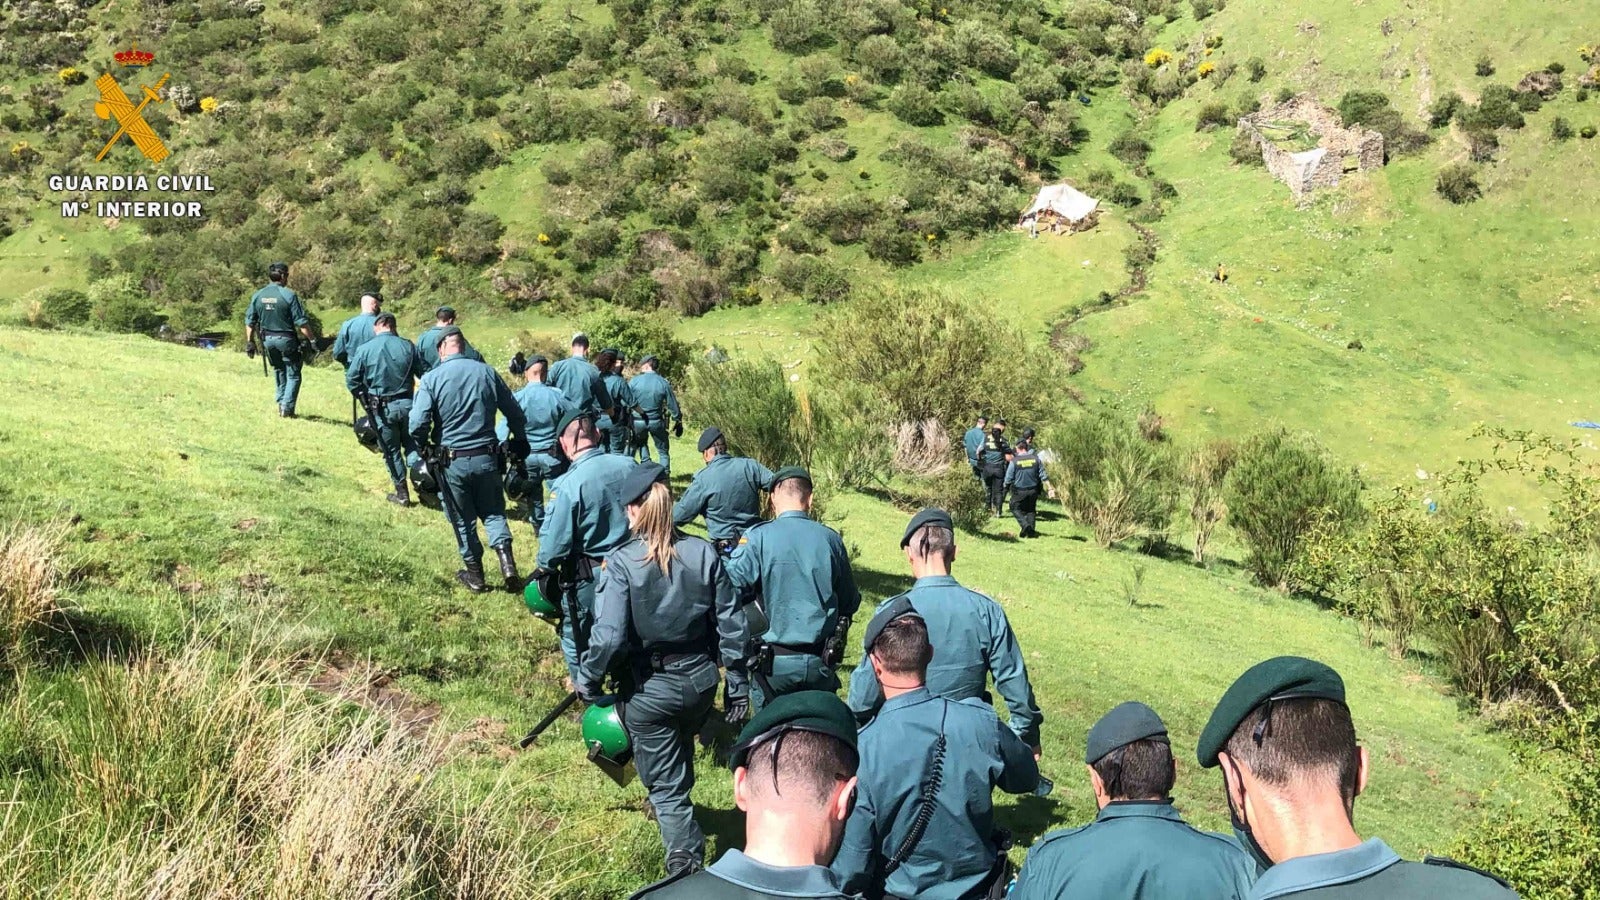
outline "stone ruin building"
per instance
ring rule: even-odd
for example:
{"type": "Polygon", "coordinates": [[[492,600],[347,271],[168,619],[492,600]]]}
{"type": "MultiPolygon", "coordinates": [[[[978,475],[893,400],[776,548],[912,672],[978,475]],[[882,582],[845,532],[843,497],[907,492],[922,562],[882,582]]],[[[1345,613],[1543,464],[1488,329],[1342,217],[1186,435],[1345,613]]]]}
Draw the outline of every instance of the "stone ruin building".
{"type": "Polygon", "coordinates": [[[1265,166],[1274,177],[1288,185],[1297,200],[1306,198],[1314,189],[1336,186],[1345,173],[1380,168],[1384,163],[1384,139],[1380,133],[1369,129],[1344,127],[1337,112],[1319,103],[1311,96],[1302,94],[1282,103],[1261,110],[1239,120],[1238,127],[1260,149],[1265,166]]]}

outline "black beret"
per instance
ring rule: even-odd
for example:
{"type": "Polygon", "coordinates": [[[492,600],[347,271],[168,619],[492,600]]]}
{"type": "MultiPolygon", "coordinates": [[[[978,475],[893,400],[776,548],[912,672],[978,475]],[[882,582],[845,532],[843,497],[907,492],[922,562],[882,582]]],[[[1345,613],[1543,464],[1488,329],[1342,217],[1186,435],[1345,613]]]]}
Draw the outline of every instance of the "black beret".
{"type": "Polygon", "coordinates": [[[941,527],[954,530],[953,521],[948,512],[938,508],[926,508],[913,515],[902,537],[900,544],[901,549],[907,547],[911,539],[917,531],[926,526],[941,527]]]}
{"type": "Polygon", "coordinates": [[[613,347],[610,347],[602,349],[601,353],[609,353],[620,358],[624,356],[620,349],[613,347]]]}
{"type": "Polygon", "coordinates": [[[436,309],[436,319],[441,320],[453,320],[456,316],[456,312],[452,307],[446,306],[441,306],[436,309]]]}
{"type": "Polygon", "coordinates": [[[1345,687],[1339,674],[1328,665],[1303,657],[1283,656],[1257,663],[1238,678],[1222,697],[1201,734],[1197,747],[1197,756],[1201,767],[1210,768],[1219,765],[1218,756],[1241,723],[1257,708],[1269,701],[1304,698],[1320,698],[1345,703],[1345,687]]]}
{"type": "Polygon", "coordinates": [[[717,441],[723,438],[723,434],[719,428],[714,425],[705,429],[701,434],[697,444],[699,451],[703,453],[707,450],[717,441]]]}
{"type": "Polygon", "coordinates": [[[769,489],[774,488],[781,482],[792,479],[803,480],[809,486],[814,485],[811,475],[805,468],[798,466],[786,466],[781,468],[775,473],[770,485],[769,489]]]}
{"type": "Polygon", "coordinates": [[[384,325],[391,329],[397,328],[397,320],[394,314],[389,312],[381,312],[376,315],[374,321],[374,325],[384,325]]]}
{"type": "Polygon", "coordinates": [[[558,441],[561,437],[573,423],[581,419],[593,421],[595,415],[577,408],[571,408],[558,421],[555,433],[558,441]]]}
{"type": "Polygon", "coordinates": [[[864,653],[869,652],[881,633],[890,622],[903,616],[917,614],[908,594],[902,594],[888,601],[869,621],[864,633],[863,647],[864,653]]]}
{"type": "Polygon", "coordinates": [[[653,364],[658,362],[657,356],[651,354],[647,354],[638,361],[640,365],[653,364]]]}
{"type": "Polygon", "coordinates": [[[1158,715],[1148,706],[1140,702],[1130,701],[1118,705],[1102,717],[1088,732],[1086,746],[1085,762],[1092,764],[1114,750],[1140,740],[1153,739],[1168,742],[1167,729],[1158,715]]]}
{"type": "Polygon", "coordinates": [[[780,696],[769,703],[746,724],[730,752],[729,765],[734,769],[744,766],[752,748],[785,732],[804,731],[826,735],[837,739],[855,750],[857,746],[857,730],[854,716],[847,705],[831,691],[801,691],[780,696]]]}
{"type": "Polygon", "coordinates": [[[530,367],[535,364],[544,364],[548,366],[549,360],[543,354],[535,354],[527,359],[527,363],[530,367]]]}
{"type": "Polygon", "coordinates": [[[440,331],[440,341],[452,336],[460,336],[463,334],[461,329],[453,325],[444,327],[440,331]]]}
{"type": "Polygon", "coordinates": [[[666,483],[668,478],[666,469],[653,461],[636,465],[628,471],[619,488],[619,499],[626,506],[641,499],[656,482],[666,483]]]}

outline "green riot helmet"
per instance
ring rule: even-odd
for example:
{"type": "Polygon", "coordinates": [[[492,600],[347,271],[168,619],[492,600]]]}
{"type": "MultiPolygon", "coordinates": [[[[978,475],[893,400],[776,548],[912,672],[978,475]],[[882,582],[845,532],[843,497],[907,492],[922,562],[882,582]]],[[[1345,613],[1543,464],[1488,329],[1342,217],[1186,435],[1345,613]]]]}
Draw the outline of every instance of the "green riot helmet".
{"type": "Polygon", "coordinates": [[[562,614],[557,606],[550,600],[546,599],[540,588],[541,579],[530,578],[524,588],[524,596],[525,604],[532,614],[538,618],[547,621],[556,622],[562,618],[562,614]]]}
{"type": "Polygon", "coordinates": [[[604,705],[591,705],[585,710],[582,720],[582,737],[591,754],[600,756],[623,766],[631,756],[629,739],[615,703],[604,705]]]}
{"type": "Polygon", "coordinates": [[[436,479],[429,469],[425,461],[419,458],[410,466],[410,476],[413,484],[419,494],[437,495],[439,491],[439,486],[436,479]]]}
{"type": "Polygon", "coordinates": [[[375,453],[381,452],[380,435],[370,416],[363,415],[352,424],[355,434],[360,444],[375,453]]]}

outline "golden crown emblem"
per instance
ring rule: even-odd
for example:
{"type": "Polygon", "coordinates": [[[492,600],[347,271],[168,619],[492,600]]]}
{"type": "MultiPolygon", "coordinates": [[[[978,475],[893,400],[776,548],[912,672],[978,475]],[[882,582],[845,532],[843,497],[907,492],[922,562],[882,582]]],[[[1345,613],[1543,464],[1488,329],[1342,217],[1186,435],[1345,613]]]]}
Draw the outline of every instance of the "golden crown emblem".
{"type": "Polygon", "coordinates": [[[114,52],[114,58],[117,63],[127,66],[149,66],[155,58],[155,54],[137,49],[136,42],[129,50],[114,52]]]}

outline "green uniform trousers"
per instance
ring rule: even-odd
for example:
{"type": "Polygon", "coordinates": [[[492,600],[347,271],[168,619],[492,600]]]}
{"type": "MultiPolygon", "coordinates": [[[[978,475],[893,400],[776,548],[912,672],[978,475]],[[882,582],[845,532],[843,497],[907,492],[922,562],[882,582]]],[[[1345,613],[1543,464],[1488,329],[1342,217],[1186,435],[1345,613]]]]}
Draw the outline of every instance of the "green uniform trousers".
{"type": "Polygon", "coordinates": [[[596,425],[601,437],[601,447],[608,453],[626,456],[630,453],[631,433],[627,416],[620,423],[614,422],[610,416],[601,416],[597,421],[596,425]]]}
{"type": "Polygon", "coordinates": [[[267,360],[274,372],[276,387],[276,402],[280,409],[294,414],[301,385],[302,360],[299,341],[293,336],[267,335],[262,339],[267,360]]]}
{"type": "Polygon", "coordinates": [[[653,441],[660,463],[670,476],[671,470],[670,464],[668,423],[664,418],[636,418],[634,422],[636,434],[635,445],[638,449],[638,455],[641,462],[652,462],[649,443],[653,441]]]}
{"type": "Polygon", "coordinates": [[[560,643],[564,657],[574,684],[582,684],[582,678],[579,662],[588,649],[589,635],[594,623],[593,612],[596,593],[596,582],[592,578],[567,589],[562,605],[560,643]]]}
{"type": "Polygon", "coordinates": [[[826,665],[820,657],[807,654],[774,655],[772,662],[772,672],[764,676],[765,682],[760,678],[753,678],[751,697],[753,711],[757,711],[776,697],[801,691],[814,690],[836,692],[841,688],[841,683],[834,669],[826,665]],[[773,696],[766,696],[769,687],[773,696]]]}
{"type": "Polygon", "coordinates": [[[622,701],[623,722],[630,739],[637,773],[648,792],[666,854],[685,850],[704,862],[705,836],[693,816],[694,808],[690,796],[695,783],[694,760],[695,739],[712,707],[719,676],[718,668],[709,657],[670,663],[663,672],[649,675],[637,691],[622,701]]]}
{"type": "Polygon", "coordinates": [[[416,453],[416,448],[408,427],[409,418],[412,402],[410,398],[399,398],[385,402],[379,422],[380,441],[386,468],[396,491],[406,484],[409,461],[416,453]]]}
{"type": "Polygon", "coordinates": [[[542,526],[545,516],[545,482],[565,472],[566,464],[548,451],[534,451],[525,458],[525,467],[528,479],[526,499],[529,521],[536,534],[542,526]]]}
{"type": "MultiPolygon", "coordinates": [[[[499,547],[512,541],[506,515],[504,488],[494,454],[454,459],[445,467],[444,480],[459,518],[451,518],[451,524],[455,528],[462,559],[470,561],[481,560],[484,547],[478,535],[477,523],[482,520],[491,547],[499,547]]],[[[451,506],[446,505],[447,517],[451,506]]]]}

